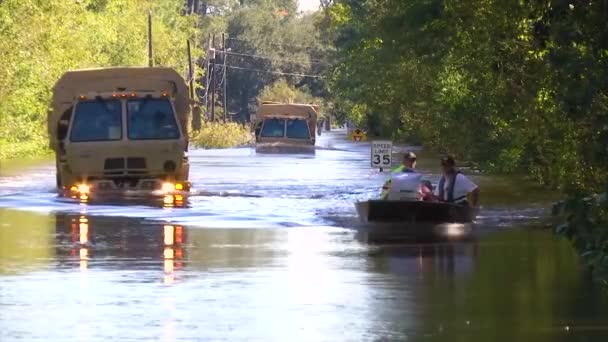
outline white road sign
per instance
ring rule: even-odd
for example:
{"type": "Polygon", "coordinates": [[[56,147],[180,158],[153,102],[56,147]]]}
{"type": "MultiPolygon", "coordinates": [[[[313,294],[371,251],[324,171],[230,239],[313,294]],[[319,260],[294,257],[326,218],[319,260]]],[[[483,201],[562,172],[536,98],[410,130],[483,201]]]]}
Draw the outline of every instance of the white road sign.
{"type": "Polygon", "coordinates": [[[372,141],[371,146],[371,168],[390,168],[392,164],[392,141],[372,141]]]}

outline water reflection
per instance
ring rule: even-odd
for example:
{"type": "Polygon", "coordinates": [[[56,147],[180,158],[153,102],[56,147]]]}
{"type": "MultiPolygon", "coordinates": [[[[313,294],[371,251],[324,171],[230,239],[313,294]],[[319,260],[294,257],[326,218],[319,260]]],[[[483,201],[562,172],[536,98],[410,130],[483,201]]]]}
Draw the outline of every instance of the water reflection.
{"type": "Polygon", "coordinates": [[[91,264],[101,268],[124,267],[139,269],[146,269],[154,266],[156,260],[162,261],[162,268],[164,273],[163,280],[165,284],[173,284],[175,280],[175,273],[183,268],[185,254],[184,250],[185,238],[185,230],[183,226],[160,222],[144,223],[138,219],[122,219],[73,214],[58,214],[55,219],[56,253],[60,267],[72,267],[72,261],[78,260],[78,266],[81,272],[87,271],[91,264]]]}
{"type": "Polygon", "coordinates": [[[477,261],[478,247],[477,243],[466,243],[437,243],[381,246],[373,251],[369,260],[369,270],[376,272],[388,272],[402,276],[429,277],[431,276],[445,279],[472,274],[475,270],[475,265],[477,261]]]}
{"type": "Polygon", "coordinates": [[[91,215],[86,212],[49,217],[0,209],[0,263],[6,271],[0,274],[0,341],[47,340],[51,341],[167,340],[204,340],[399,341],[403,340],[462,341],[600,341],[605,339],[608,325],[608,303],[586,279],[568,242],[555,239],[548,233],[511,230],[481,238],[474,242],[433,244],[370,245],[355,241],[351,231],[327,227],[307,227],[276,229],[199,229],[161,221],[91,215]]]}

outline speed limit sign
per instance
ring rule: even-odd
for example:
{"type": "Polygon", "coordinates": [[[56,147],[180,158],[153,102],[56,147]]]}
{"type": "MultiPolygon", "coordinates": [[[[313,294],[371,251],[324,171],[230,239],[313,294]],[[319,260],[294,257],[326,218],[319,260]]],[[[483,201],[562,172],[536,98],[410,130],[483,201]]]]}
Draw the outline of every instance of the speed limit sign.
{"type": "Polygon", "coordinates": [[[383,169],[384,168],[390,168],[392,164],[392,141],[373,141],[371,144],[371,167],[383,169]]]}

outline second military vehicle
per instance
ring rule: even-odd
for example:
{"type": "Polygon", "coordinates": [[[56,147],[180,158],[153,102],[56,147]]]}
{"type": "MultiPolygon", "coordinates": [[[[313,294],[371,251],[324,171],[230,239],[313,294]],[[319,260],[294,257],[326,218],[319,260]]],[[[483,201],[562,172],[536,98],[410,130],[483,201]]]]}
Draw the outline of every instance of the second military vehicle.
{"type": "Polygon", "coordinates": [[[317,116],[318,106],[309,104],[301,104],[269,102],[262,102],[257,114],[255,126],[256,148],[257,151],[269,151],[289,149],[309,151],[314,152],[314,147],[316,140],[317,116]]]}

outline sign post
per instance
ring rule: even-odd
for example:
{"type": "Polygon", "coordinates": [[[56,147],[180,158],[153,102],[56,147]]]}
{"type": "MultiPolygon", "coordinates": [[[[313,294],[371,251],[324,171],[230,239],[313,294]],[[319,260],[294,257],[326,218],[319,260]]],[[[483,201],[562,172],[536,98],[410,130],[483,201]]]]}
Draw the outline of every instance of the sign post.
{"type": "Polygon", "coordinates": [[[371,146],[371,168],[379,168],[382,173],[384,168],[390,168],[392,165],[392,141],[385,140],[381,141],[372,141],[371,146]]]}

